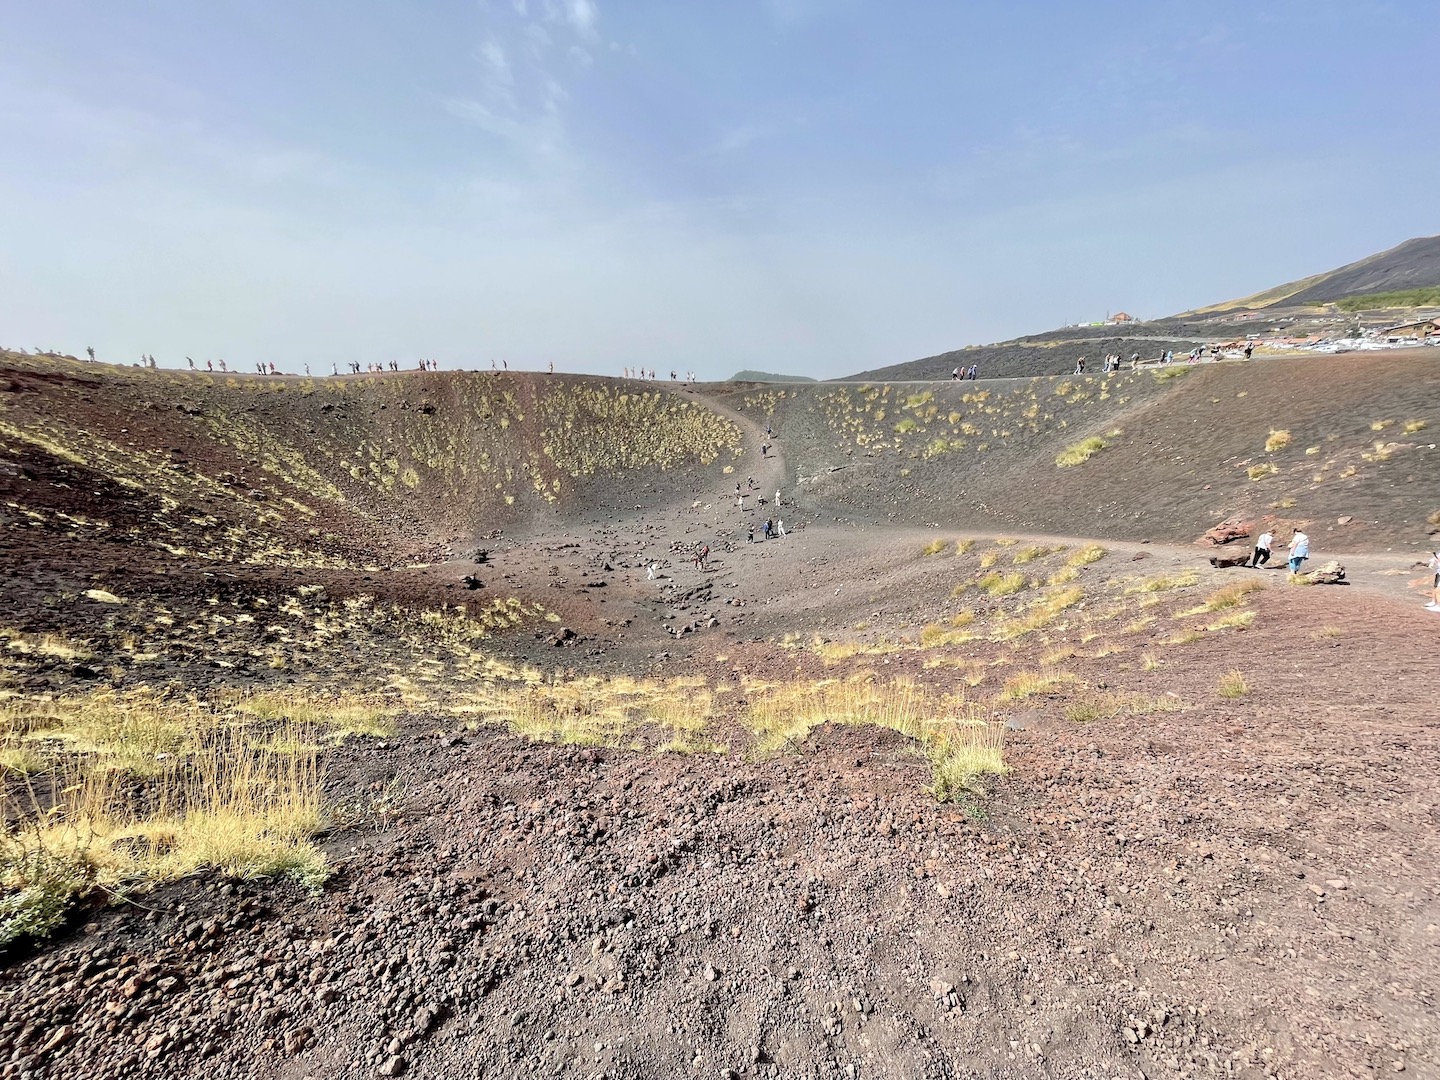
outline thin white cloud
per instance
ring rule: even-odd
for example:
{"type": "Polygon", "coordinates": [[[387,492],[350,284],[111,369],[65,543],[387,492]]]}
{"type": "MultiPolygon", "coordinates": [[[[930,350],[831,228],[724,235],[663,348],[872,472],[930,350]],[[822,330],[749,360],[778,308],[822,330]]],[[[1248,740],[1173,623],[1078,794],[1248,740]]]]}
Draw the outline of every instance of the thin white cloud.
{"type": "Polygon", "coordinates": [[[723,135],[703,152],[708,155],[722,155],[737,152],[760,140],[774,136],[777,132],[776,128],[759,125],[742,125],[731,130],[723,135]]]}
{"type": "Polygon", "coordinates": [[[853,7],[853,0],[767,0],[767,4],[772,20],[781,27],[790,28],[803,26],[836,14],[841,11],[853,7]]]}
{"type": "Polygon", "coordinates": [[[531,22],[526,24],[522,32],[531,53],[537,60],[553,43],[551,36],[542,25],[536,22],[531,22]]]}
{"type": "Polygon", "coordinates": [[[560,77],[567,74],[574,77],[595,64],[594,48],[603,45],[596,30],[600,13],[594,0],[511,0],[508,11],[497,11],[487,22],[488,35],[475,51],[478,73],[471,90],[441,100],[446,111],[551,166],[572,164],[563,108],[570,95],[560,77]],[[558,51],[563,49],[564,66],[559,63],[558,51]]]}
{"type": "Polygon", "coordinates": [[[566,0],[564,12],[566,20],[577,33],[588,36],[594,31],[599,15],[598,6],[591,0],[566,0]]]}
{"type": "Polygon", "coordinates": [[[491,93],[508,98],[513,90],[515,79],[503,47],[495,38],[490,38],[479,47],[478,56],[482,64],[486,86],[491,93]]]}
{"type": "Polygon", "coordinates": [[[562,96],[548,96],[538,116],[530,117],[505,113],[481,101],[469,98],[452,98],[444,101],[444,106],[450,114],[464,120],[534,156],[555,159],[562,157],[564,138],[558,120],[558,102],[562,96]]]}

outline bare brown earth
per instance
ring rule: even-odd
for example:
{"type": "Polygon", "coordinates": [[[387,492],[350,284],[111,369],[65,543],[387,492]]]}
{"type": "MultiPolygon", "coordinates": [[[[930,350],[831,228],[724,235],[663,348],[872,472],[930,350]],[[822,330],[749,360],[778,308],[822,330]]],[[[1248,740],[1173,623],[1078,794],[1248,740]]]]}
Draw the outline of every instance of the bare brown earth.
{"type": "Polygon", "coordinates": [[[741,729],[719,728],[726,751],[688,754],[533,743],[437,709],[404,715],[394,738],[345,741],[327,761],[327,787],[347,822],[324,840],[337,870],[318,895],[286,883],[199,876],[114,905],[97,896],[56,939],[13,948],[0,972],[0,1077],[721,1076],[869,1077],[1440,1076],[1440,864],[1433,681],[1440,617],[1422,610],[1415,557],[1440,499],[1428,437],[1440,426],[1433,369],[1398,358],[1205,372],[1057,407],[1047,403],[1023,434],[1021,391],[987,447],[920,457],[942,413],[988,407],[937,386],[938,406],[867,402],[863,426],[823,389],[680,393],[630,407],[599,385],[582,421],[538,381],[411,375],[331,386],[122,372],[12,356],[0,378],[0,502],[4,505],[0,624],[87,641],[92,660],[6,656],[4,689],[23,695],[140,684],[362,686],[440,651],[417,614],[503,595],[541,606],[577,635],[562,649],[538,616],[485,642],[495,656],[565,673],[821,679],[856,674],[950,687],[968,674],[1007,724],[1007,776],[959,804],[936,803],[917,747],[893,732],[830,724],[780,753],[756,754],[741,729]],[[1048,575],[1084,542],[1100,536],[1108,553],[1077,571],[1086,599],[1065,620],[1013,639],[921,647],[918,631],[966,611],[1002,626],[1013,601],[975,598],[982,552],[1003,570],[1048,575]],[[1283,571],[1211,570],[1193,539],[1223,517],[1248,513],[1309,524],[1318,560],[1340,553],[1351,587],[1286,587],[1283,571]],[[316,604],[371,596],[376,616],[339,641],[289,643],[281,669],[263,619],[202,631],[212,613],[274,605],[300,586],[321,586],[316,604]],[[1214,629],[1191,606],[1235,580],[1260,580],[1250,624],[1214,629]],[[560,443],[565,419],[647,433],[647,459],[620,463],[606,443],[560,443]],[[1060,448],[1113,424],[1131,432],[1084,466],[1056,469],[1060,448]],[[1277,476],[1245,479],[1272,426],[1296,429],[1277,476]],[[1004,700],[1007,679],[1037,669],[1065,672],[1074,682],[1022,700],[1004,700]],[[1333,472],[1353,476],[1311,485],[1304,449],[1332,435],[1333,472]],[[1407,420],[1430,424],[1374,463],[1359,455],[1407,420]],[[783,517],[791,536],[752,546],[744,532],[763,516],[783,517]],[[1115,699],[1156,704],[1086,720],[1080,706],[1115,699]],[[815,638],[874,649],[830,664],[815,638]],[[1143,583],[1194,569],[1195,583],[1151,594],[1143,583]],[[699,538],[713,546],[712,570],[691,568],[685,552],[699,538]],[[1232,701],[1216,691],[1231,670],[1250,688],[1232,701]],[[733,485],[753,474],[759,487],[736,512],[733,485]],[[757,455],[766,420],[777,428],[775,457],[757,455]],[[1013,554],[1031,543],[1057,549],[1021,566],[1013,554]],[[90,587],[117,594],[119,606],[84,599],[90,587]]]}

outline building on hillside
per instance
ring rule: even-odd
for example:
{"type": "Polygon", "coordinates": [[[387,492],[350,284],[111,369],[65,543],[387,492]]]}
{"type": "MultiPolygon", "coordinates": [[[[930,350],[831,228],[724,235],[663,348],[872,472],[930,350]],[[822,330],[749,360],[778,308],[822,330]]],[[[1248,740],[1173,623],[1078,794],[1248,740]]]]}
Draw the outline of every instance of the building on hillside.
{"type": "Polygon", "coordinates": [[[1436,335],[1440,335],[1440,318],[1429,318],[1398,325],[1380,331],[1379,336],[1391,341],[1407,338],[1426,338],[1436,335]]]}
{"type": "Polygon", "coordinates": [[[1106,321],[1106,325],[1113,325],[1129,323],[1136,321],[1130,314],[1123,312],[1119,312],[1110,316],[1106,321]]]}

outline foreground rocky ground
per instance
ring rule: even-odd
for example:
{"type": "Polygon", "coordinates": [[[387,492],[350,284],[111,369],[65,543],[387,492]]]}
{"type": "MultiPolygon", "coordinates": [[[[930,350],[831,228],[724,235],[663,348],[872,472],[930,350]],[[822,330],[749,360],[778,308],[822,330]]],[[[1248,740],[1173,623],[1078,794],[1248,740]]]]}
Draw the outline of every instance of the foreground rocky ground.
{"type": "Polygon", "coordinates": [[[1195,706],[1177,713],[1072,724],[1039,703],[1018,719],[1007,750],[1013,772],[982,801],[942,807],[924,793],[927,765],[894,733],[827,726],[794,752],[770,757],[661,755],[528,744],[491,730],[464,731],[415,720],[385,744],[352,743],[330,767],[335,793],[364,792],[364,822],[330,839],[341,869],[318,897],[272,885],[198,880],[98,912],[74,935],[4,970],[3,1076],[873,1076],[877,1077],[1436,1074],[1437,803],[1430,784],[1438,749],[1428,687],[1418,679],[1434,629],[1416,610],[1335,590],[1267,591],[1256,630],[1192,647],[1195,706]],[[1250,672],[1252,695],[1234,703],[1199,694],[1198,682],[1233,659],[1250,672]],[[1345,619],[1343,637],[1315,639],[1295,629],[1345,619]]]}

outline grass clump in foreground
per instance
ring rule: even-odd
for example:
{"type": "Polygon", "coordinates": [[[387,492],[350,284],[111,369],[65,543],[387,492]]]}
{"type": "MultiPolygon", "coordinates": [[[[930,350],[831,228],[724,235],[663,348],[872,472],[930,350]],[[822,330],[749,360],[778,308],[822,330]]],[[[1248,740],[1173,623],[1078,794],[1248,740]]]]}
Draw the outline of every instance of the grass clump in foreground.
{"type": "Polygon", "coordinates": [[[326,858],[311,840],[328,822],[323,796],[323,774],[313,729],[268,728],[263,732],[242,728],[198,731],[189,753],[167,757],[164,769],[148,776],[143,804],[133,799],[134,780],[125,770],[106,768],[96,756],[67,758],[52,766],[54,801],[45,802],[27,785],[9,794],[5,811],[9,824],[0,843],[0,944],[26,935],[43,936],[61,924],[71,900],[95,887],[117,892],[179,879],[204,868],[242,879],[287,873],[310,887],[318,886],[328,874],[326,858]]]}
{"type": "Polygon", "coordinates": [[[649,745],[663,752],[724,752],[727,748],[715,735],[717,725],[730,721],[753,738],[756,751],[772,752],[799,744],[815,728],[826,722],[884,727],[916,740],[930,761],[933,775],[931,789],[938,799],[951,800],[979,790],[985,776],[1003,774],[1003,728],[993,723],[981,708],[960,695],[939,693],[906,678],[882,682],[867,673],[845,678],[767,682],[747,679],[741,684],[748,704],[737,711],[725,708],[725,687],[710,687],[702,676],[662,681],[615,677],[532,679],[523,685],[496,683],[474,692],[462,711],[475,714],[479,723],[501,723],[528,739],[586,745],[625,745],[642,749],[642,737],[650,733],[649,745]]]}
{"type": "Polygon", "coordinates": [[[1100,692],[1085,695],[1070,704],[1066,710],[1066,719],[1078,723],[1088,723],[1117,717],[1123,715],[1140,716],[1156,713],[1180,711],[1185,706],[1179,697],[1172,694],[1154,696],[1134,693],[1100,692]]]}
{"type": "Polygon", "coordinates": [[[1090,544],[1072,553],[1065,561],[1068,566],[1077,567],[1094,563],[1105,557],[1107,550],[1099,544],[1090,544]]]}
{"type": "Polygon", "coordinates": [[[203,869],[242,878],[287,874],[314,888],[329,874],[325,856],[312,841],[332,817],[323,794],[322,742],[347,731],[388,731],[383,708],[358,698],[222,691],[209,700],[142,689],[123,693],[108,690],[45,701],[14,699],[0,707],[0,747],[9,776],[0,808],[5,825],[0,835],[0,944],[25,936],[41,936],[59,927],[73,899],[97,887],[116,894],[178,879],[203,869]]]}
{"type": "Polygon", "coordinates": [[[1092,436],[1066,448],[1055,458],[1055,462],[1058,467],[1071,467],[1079,465],[1087,461],[1100,451],[1106,448],[1108,444],[1101,438],[1092,436]]]}
{"type": "Polygon", "coordinates": [[[538,672],[529,672],[519,681],[487,683],[469,694],[466,702],[451,711],[475,716],[478,723],[500,723],[519,735],[536,741],[583,745],[639,745],[643,735],[662,750],[681,752],[707,752],[725,749],[708,735],[708,725],[716,715],[715,694],[702,676],[661,680],[598,676],[541,678],[538,672]]]}
{"type": "Polygon", "coordinates": [[[979,790],[986,777],[1007,772],[1003,759],[1003,725],[996,723],[979,704],[968,701],[962,693],[939,693],[905,677],[883,682],[864,672],[845,679],[767,683],[747,680],[743,686],[750,704],[738,721],[753,733],[759,752],[778,750],[802,741],[814,728],[826,722],[883,727],[919,742],[932,768],[931,792],[940,801],[952,801],[979,790]]]}
{"type": "Polygon", "coordinates": [[[1208,613],[1212,613],[1237,607],[1244,604],[1249,594],[1262,590],[1265,586],[1261,581],[1245,580],[1222,587],[1212,593],[1197,607],[1178,613],[1176,618],[1208,613]]]}
{"type": "Polygon", "coordinates": [[[1076,682],[1076,676],[1069,672],[1025,672],[1014,676],[1005,682],[1000,696],[1004,701],[1019,701],[1034,696],[1053,693],[1076,682]]]}
{"type": "Polygon", "coordinates": [[[1218,685],[1218,692],[1222,698],[1231,699],[1238,699],[1249,693],[1249,687],[1242,673],[1237,670],[1233,670],[1221,676],[1218,685]]]}
{"type": "Polygon", "coordinates": [[[1023,574],[1016,572],[1008,573],[990,572],[976,580],[976,585],[989,596],[996,597],[1010,595],[1020,592],[1026,587],[1026,580],[1023,574]]]}
{"type": "Polygon", "coordinates": [[[1275,452],[1285,449],[1292,441],[1291,431],[1285,430],[1276,430],[1272,429],[1264,445],[1265,452],[1275,452]]]}
{"type": "Polygon", "coordinates": [[[1194,570],[1188,570],[1172,575],[1159,575],[1146,579],[1126,590],[1131,593],[1151,593],[1191,587],[1198,583],[1198,572],[1194,570]]]}

